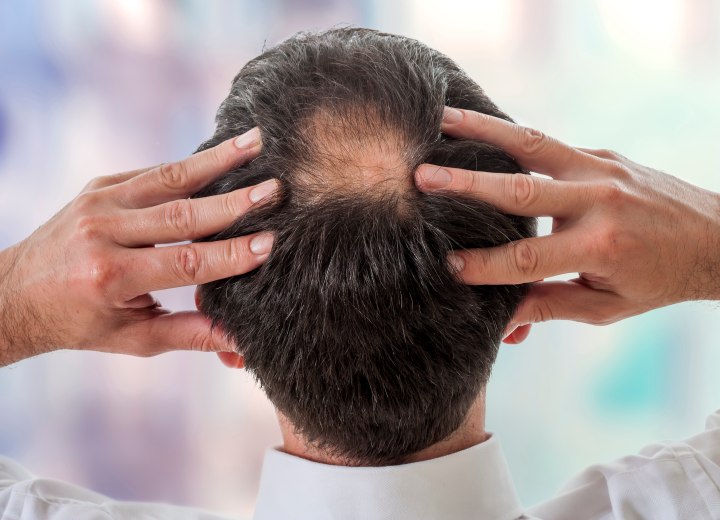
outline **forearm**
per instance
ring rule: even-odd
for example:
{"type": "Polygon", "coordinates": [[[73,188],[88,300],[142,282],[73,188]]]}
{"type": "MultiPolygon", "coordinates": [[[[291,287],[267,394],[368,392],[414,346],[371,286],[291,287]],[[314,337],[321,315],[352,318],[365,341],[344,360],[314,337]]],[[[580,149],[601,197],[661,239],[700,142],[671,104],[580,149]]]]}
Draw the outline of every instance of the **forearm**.
{"type": "Polygon", "coordinates": [[[27,317],[22,310],[25,306],[20,295],[17,290],[13,290],[15,270],[18,254],[18,246],[0,251],[0,367],[5,366],[40,353],[41,349],[29,341],[27,317]]]}

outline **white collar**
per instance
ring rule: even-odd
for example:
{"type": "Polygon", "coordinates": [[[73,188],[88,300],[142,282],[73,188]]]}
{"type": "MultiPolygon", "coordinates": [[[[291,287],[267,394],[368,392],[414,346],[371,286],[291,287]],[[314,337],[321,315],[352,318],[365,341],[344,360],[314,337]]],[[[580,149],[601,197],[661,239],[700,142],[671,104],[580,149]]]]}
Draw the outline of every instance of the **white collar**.
{"type": "Polygon", "coordinates": [[[266,451],[254,520],[299,519],[337,519],[447,519],[460,520],[466,519],[511,520],[521,516],[523,511],[512,482],[507,464],[498,441],[492,437],[487,441],[453,454],[430,460],[395,466],[377,467],[349,467],[328,465],[310,461],[273,449],[266,451]]]}

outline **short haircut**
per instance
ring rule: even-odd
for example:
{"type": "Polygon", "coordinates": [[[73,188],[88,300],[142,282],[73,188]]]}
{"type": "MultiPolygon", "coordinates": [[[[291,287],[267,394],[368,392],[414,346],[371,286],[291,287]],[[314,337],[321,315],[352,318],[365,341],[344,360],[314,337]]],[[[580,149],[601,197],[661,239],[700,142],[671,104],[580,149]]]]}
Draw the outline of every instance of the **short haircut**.
{"type": "Polygon", "coordinates": [[[259,126],[263,141],[262,155],[205,188],[198,196],[218,195],[276,177],[282,183],[278,196],[207,240],[220,240],[265,230],[275,232],[274,247],[266,263],[253,272],[201,286],[201,310],[233,338],[251,371],[277,409],[284,414],[308,443],[356,465],[400,464],[412,454],[448,437],[462,425],[471,405],[487,383],[503,330],[528,287],[524,285],[466,286],[459,281],[445,259],[452,249],[494,246],[534,235],[536,220],[506,214],[481,201],[420,192],[413,184],[413,171],[423,162],[491,172],[522,172],[515,160],[489,144],[441,136],[440,126],[444,105],[474,110],[510,120],[451,59],[415,40],[365,29],[346,28],[317,33],[300,33],[268,50],[245,65],[233,81],[230,93],[218,110],[216,133],[200,150],[259,126]]]}

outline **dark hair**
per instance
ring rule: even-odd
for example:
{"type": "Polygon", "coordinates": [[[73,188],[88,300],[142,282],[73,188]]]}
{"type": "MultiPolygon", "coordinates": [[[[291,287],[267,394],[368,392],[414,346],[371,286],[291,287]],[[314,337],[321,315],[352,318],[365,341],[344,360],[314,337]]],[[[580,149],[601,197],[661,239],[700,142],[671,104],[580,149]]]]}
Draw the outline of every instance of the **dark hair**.
{"type": "Polygon", "coordinates": [[[460,283],[445,261],[450,249],[493,246],[535,234],[535,219],[506,215],[484,202],[422,193],[412,184],[413,171],[423,162],[494,172],[520,172],[519,166],[507,154],[487,144],[449,138],[439,133],[443,105],[470,109],[509,119],[451,59],[415,40],[365,29],[337,29],[317,34],[297,34],[247,63],[232,82],[231,92],[218,111],[216,133],[199,148],[203,150],[258,125],[264,142],[261,156],[230,173],[197,195],[208,196],[243,188],[271,178],[281,179],[281,192],[274,202],[257,208],[209,240],[219,240],[268,229],[277,236],[268,262],[252,273],[203,285],[200,308],[231,335],[268,397],[308,442],[356,465],[392,464],[447,437],[461,425],[472,403],[487,382],[503,330],[528,287],[519,285],[469,287],[460,283]]]}

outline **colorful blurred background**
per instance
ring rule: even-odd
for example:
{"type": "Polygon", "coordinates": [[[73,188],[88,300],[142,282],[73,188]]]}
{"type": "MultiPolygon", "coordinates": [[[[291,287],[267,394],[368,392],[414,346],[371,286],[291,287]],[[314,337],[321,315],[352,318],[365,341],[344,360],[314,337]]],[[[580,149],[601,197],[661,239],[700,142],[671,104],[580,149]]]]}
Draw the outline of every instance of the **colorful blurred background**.
{"type": "MultiPolygon", "coordinates": [[[[93,177],[184,157],[213,132],[215,110],[228,91],[232,77],[248,59],[294,32],[347,24],[372,27],[417,38],[457,59],[503,109],[520,121],[577,145],[612,148],[635,160],[672,173],[708,189],[720,192],[720,2],[712,0],[443,0],[357,0],[171,1],[133,0],[0,1],[0,249],[22,239],[69,201],[93,177]]],[[[69,480],[119,499],[165,501],[217,510],[228,515],[245,516],[251,513],[264,449],[280,442],[271,407],[247,373],[225,369],[213,355],[177,353],[150,359],[60,351],[0,370],[0,453],[14,457],[40,475],[69,480]]],[[[583,466],[628,454],[655,440],[688,436],[702,429],[705,416],[720,406],[720,349],[715,335],[720,312],[714,304],[694,303],[666,308],[604,328],[568,323],[539,324],[524,345],[503,346],[489,390],[488,426],[503,442],[522,499],[527,506],[544,499],[583,466]]],[[[192,290],[178,290],[159,295],[164,304],[176,309],[192,308],[192,290]]]]}

